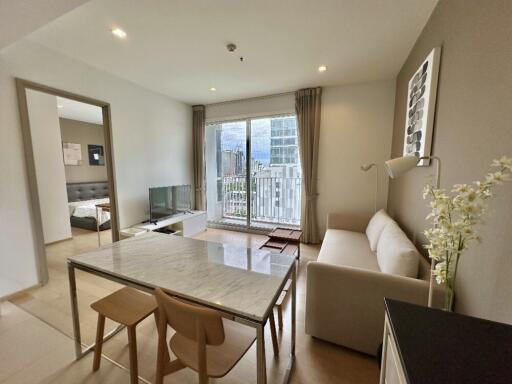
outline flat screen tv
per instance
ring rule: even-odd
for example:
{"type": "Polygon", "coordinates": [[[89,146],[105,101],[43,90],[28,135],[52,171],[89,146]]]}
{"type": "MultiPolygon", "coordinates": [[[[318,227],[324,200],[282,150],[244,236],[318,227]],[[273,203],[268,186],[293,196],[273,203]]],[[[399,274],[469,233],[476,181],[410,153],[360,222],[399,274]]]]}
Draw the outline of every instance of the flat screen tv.
{"type": "Polygon", "coordinates": [[[191,185],[179,185],[177,186],[157,187],[149,189],[150,211],[150,221],[157,221],[163,218],[166,218],[178,214],[187,212],[191,210],[191,185]]]}

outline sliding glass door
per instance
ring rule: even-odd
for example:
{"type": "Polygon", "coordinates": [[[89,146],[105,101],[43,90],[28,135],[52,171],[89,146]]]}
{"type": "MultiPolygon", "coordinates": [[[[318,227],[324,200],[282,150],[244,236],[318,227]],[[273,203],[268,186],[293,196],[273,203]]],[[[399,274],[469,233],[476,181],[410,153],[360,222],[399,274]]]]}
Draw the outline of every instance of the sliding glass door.
{"type": "Polygon", "coordinates": [[[300,218],[301,184],[296,125],[296,116],[281,116],[277,117],[251,119],[251,156],[250,169],[251,195],[250,200],[251,224],[256,227],[274,227],[278,225],[300,225],[300,218]]]}
{"type": "Polygon", "coordinates": [[[207,212],[209,221],[228,224],[241,225],[247,225],[247,169],[246,165],[247,151],[247,121],[240,121],[226,122],[206,125],[206,149],[205,153],[206,161],[207,193],[207,212]]]}
{"type": "Polygon", "coordinates": [[[207,203],[208,220],[213,223],[248,227],[271,228],[278,225],[297,226],[300,222],[301,180],[295,115],[259,118],[207,124],[206,130],[206,157],[207,203]]]}

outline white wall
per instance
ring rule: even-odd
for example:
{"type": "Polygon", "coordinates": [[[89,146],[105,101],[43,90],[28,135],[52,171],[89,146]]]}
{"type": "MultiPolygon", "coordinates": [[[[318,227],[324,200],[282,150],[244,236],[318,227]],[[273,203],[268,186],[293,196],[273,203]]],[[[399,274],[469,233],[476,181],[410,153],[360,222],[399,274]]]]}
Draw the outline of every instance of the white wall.
{"type": "Polygon", "coordinates": [[[374,210],[375,168],[366,173],[360,170],[360,165],[374,162],[379,165],[380,178],[378,204],[379,208],[386,208],[388,185],[388,177],[384,174],[383,163],[390,157],[394,112],[395,80],[323,88],[322,98],[321,127],[320,133],[318,181],[318,218],[320,231],[323,236],[328,212],[339,212],[359,217],[370,217],[374,210]]]}
{"type": "Polygon", "coordinates": [[[205,113],[207,123],[208,122],[222,121],[228,119],[232,120],[253,117],[269,116],[274,115],[295,113],[295,102],[293,93],[285,94],[262,97],[244,100],[207,105],[205,113]]]}
{"type": "MultiPolygon", "coordinates": [[[[191,110],[188,105],[158,94],[59,54],[26,40],[23,40],[0,51],[0,126],[2,150],[0,154],[0,241],[0,278],[7,276],[13,281],[12,289],[17,290],[37,283],[36,267],[24,157],[14,78],[18,77],[105,101],[111,103],[115,168],[121,228],[137,223],[144,219],[148,209],[148,187],[152,185],[192,184],[191,110]]],[[[7,294],[5,289],[0,296],[7,294]]]]}
{"type": "Polygon", "coordinates": [[[36,174],[43,227],[44,242],[47,244],[66,239],[71,237],[71,230],[67,200],[66,181],[62,152],[62,142],[57,107],[56,96],[31,90],[27,90],[27,97],[28,112],[30,124],[36,174]]]}
{"type": "Polygon", "coordinates": [[[6,75],[5,65],[0,56],[0,142],[2,147],[0,151],[0,297],[33,285],[38,281],[37,268],[34,258],[35,251],[29,209],[29,198],[25,168],[25,163],[19,118],[14,84],[11,78],[6,75]]]}

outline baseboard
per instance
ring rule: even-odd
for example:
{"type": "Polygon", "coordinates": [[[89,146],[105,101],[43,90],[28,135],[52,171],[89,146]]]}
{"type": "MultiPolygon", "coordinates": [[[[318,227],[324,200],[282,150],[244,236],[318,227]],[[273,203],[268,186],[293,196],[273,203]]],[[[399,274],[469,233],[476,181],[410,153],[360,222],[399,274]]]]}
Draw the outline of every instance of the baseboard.
{"type": "Polygon", "coordinates": [[[70,240],[74,237],[72,236],[70,236],[70,237],[58,240],[52,242],[46,243],[43,245],[46,246],[56,244],[62,242],[70,240]]]}
{"type": "Polygon", "coordinates": [[[5,301],[9,301],[15,298],[20,295],[22,295],[35,288],[43,287],[42,286],[42,284],[38,283],[36,284],[31,286],[15,292],[11,294],[0,297],[0,302],[5,301]]]}

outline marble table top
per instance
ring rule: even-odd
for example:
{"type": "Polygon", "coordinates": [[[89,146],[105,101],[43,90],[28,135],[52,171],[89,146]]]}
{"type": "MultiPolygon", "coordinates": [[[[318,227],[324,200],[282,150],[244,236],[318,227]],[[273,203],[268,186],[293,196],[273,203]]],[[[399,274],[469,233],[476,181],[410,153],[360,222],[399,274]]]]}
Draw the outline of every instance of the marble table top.
{"type": "Polygon", "coordinates": [[[152,232],[104,246],[96,250],[68,258],[72,264],[76,264],[150,287],[159,287],[171,294],[219,309],[226,312],[258,321],[264,321],[265,317],[279,295],[281,286],[295,261],[295,257],[272,252],[163,234],[152,232]]]}

